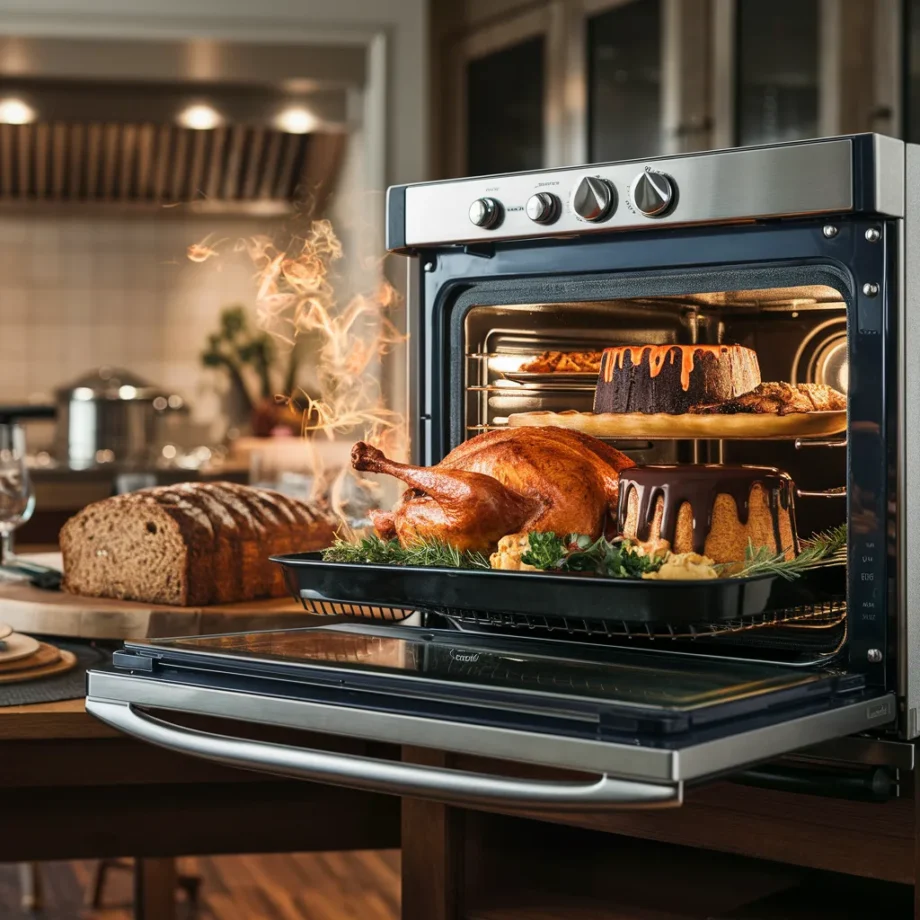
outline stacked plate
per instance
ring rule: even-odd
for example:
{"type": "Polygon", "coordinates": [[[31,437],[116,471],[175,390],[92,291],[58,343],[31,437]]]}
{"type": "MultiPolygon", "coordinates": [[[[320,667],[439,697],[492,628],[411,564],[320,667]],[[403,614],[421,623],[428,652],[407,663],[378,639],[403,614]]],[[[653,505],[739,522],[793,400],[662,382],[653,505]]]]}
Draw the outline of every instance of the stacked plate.
{"type": "Polygon", "coordinates": [[[11,626],[0,624],[0,684],[34,680],[60,674],[70,670],[76,665],[76,656],[72,653],[26,635],[14,632],[11,626]]]}

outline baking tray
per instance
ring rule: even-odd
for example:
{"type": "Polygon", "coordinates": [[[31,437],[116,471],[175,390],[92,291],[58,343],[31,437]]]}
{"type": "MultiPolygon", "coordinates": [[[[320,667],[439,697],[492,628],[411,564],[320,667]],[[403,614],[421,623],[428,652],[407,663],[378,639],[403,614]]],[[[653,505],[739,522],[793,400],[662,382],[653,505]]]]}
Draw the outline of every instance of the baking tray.
{"type": "Polygon", "coordinates": [[[562,427],[600,438],[637,438],[645,440],[665,439],[774,440],[790,440],[802,437],[828,437],[845,432],[847,427],[847,411],[819,411],[784,415],[752,413],[700,415],[687,413],[683,414],[605,413],[580,412],[570,408],[555,413],[550,405],[541,405],[540,410],[510,413],[508,423],[510,427],[562,427]]]}
{"type": "Polygon", "coordinates": [[[686,625],[733,621],[773,611],[808,606],[824,602],[829,596],[826,570],[814,581],[806,577],[790,582],[774,575],[745,578],[681,581],[615,579],[585,574],[560,574],[350,563],[324,562],[320,553],[303,553],[270,557],[284,568],[286,581],[294,597],[304,602],[364,608],[359,613],[393,619],[393,612],[374,614],[374,609],[397,608],[403,611],[425,610],[450,615],[455,611],[477,611],[551,617],[575,617],[584,620],[686,625]]]}

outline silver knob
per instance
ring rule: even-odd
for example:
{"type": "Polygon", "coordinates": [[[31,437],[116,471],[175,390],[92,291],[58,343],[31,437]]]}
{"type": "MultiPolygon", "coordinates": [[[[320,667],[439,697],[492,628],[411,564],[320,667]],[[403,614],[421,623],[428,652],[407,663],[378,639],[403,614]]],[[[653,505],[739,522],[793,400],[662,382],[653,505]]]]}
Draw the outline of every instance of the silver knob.
{"type": "Polygon", "coordinates": [[[490,197],[484,197],[475,200],[471,205],[469,211],[469,219],[475,225],[484,229],[491,229],[501,222],[502,212],[501,204],[495,199],[490,197]]]}
{"type": "Polygon", "coordinates": [[[644,171],[637,176],[632,185],[632,196],[634,204],[639,211],[647,216],[657,216],[663,214],[673,202],[675,191],[675,185],[669,177],[659,172],[649,171],[644,171]]]}
{"type": "Polygon", "coordinates": [[[612,184],[605,179],[587,176],[581,179],[574,191],[572,199],[572,207],[576,214],[584,220],[594,222],[603,220],[612,213],[616,206],[616,193],[612,184]]]}
{"type": "Polygon", "coordinates": [[[559,200],[554,194],[547,192],[539,192],[530,197],[526,205],[526,213],[533,222],[546,224],[551,223],[557,218],[559,210],[559,200]]]}

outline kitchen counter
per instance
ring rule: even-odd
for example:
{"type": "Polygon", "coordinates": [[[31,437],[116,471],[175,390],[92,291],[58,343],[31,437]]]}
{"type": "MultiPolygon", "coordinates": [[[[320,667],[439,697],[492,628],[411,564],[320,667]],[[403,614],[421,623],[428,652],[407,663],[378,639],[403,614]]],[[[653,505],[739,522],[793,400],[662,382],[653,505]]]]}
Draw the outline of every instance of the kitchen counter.
{"type": "MultiPolygon", "coordinates": [[[[814,920],[879,917],[894,920],[920,916],[920,903],[913,908],[911,887],[917,875],[915,802],[912,773],[902,798],[883,803],[867,803],[754,788],[730,782],[711,783],[689,791],[681,808],[646,811],[529,812],[464,809],[415,800],[404,801],[402,820],[404,897],[403,917],[408,920],[620,920],[715,918],[736,920],[814,920]]],[[[480,772],[512,772],[480,758],[406,748],[403,760],[480,772]]],[[[542,779],[560,778],[549,771],[517,765],[513,775],[542,779]]]]}

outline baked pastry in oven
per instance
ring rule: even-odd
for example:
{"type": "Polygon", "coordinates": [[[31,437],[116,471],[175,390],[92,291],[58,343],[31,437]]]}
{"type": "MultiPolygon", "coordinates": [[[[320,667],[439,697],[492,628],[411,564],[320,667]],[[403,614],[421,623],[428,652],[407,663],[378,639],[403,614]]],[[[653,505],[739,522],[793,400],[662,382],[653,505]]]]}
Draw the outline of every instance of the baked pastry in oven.
{"type": "Polygon", "coordinates": [[[786,415],[819,411],[841,411],[847,409],[846,396],[826,384],[792,384],[781,382],[764,382],[751,391],[729,400],[693,406],[689,411],[694,414],[738,414],[742,413],[786,415]]]}
{"type": "Polygon", "coordinates": [[[767,547],[772,554],[783,553],[788,560],[794,558],[798,551],[793,502],[793,482],[786,473],[771,467],[704,465],[635,466],[621,471],[618,523],[621,533],[654,551],[668,549],[675,553],[694,553],[708,557],[717,563],[743,562],[749,543],[756,548],[767,547]]]}
{"type": "Polygon", "coordinates": [[[755,389],[761,380],[757,355],[753,350],[739,345],[630,345],[605,349],[603,354],[594,403],[594,413],[684,414],[694,405],[728,400],[755,389]]]}
{"type": "Polygon", "coordinates": [[[601,351],[577,352],[547,351],[523,365],[518,370],[529,373],[598,373],[600,369],[601,351]]]}

